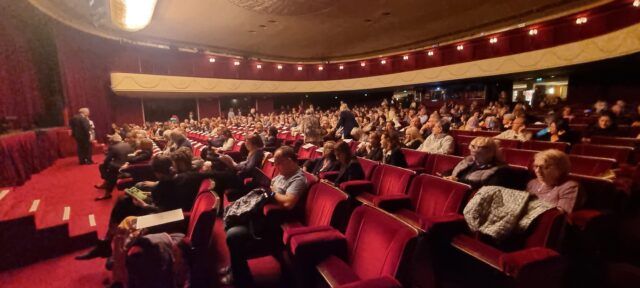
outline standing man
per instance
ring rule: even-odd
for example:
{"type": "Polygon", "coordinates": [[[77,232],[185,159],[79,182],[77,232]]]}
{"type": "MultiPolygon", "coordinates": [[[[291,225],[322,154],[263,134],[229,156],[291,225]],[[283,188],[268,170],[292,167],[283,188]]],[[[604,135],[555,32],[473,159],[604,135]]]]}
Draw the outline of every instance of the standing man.
{"type": "Polygon", "coordinates": [[[91,130],[89,117],[90,113],[89,109],[85,107],[79,109],[79,113],[74,116],[71,120],[70,127],[71,125],[72,135],[75,140],[77,144],[77,151],[80,165],[86,165],[95,163],[91,160],[92,155],[90,137],[90,132],[91,130]]]}
{"type": "Polygon", "coordinates": [[[351,132],[354,127],[359,127],[354,115],[349,109],[347,103],[341,103],[340,110],[339,119],[334,131],[335,132],[340,131],[340,128],[342,128],[343,139],[352,139],[351,132]]]}

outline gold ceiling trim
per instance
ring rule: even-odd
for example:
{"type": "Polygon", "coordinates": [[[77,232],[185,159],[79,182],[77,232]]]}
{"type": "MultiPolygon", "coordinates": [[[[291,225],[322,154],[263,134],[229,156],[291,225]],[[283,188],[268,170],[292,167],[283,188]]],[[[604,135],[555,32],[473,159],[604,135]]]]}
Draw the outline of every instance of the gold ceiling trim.
{"type": "Polygon", "coordinates": [[[555,47],[506,56],[430,68],[391,74],[359,78],[319,81],[272,81],[187,77],[126,73],[110,73],[113,92],[125,95],[137,92],[152,93],[207,93],[224,94],[247,93],[306,93],[363,90],[437,82],[507,74],[532,71],[566,66],[590,62],[627,55],[640,51],[640,23],[600,36],[555,47]]]}

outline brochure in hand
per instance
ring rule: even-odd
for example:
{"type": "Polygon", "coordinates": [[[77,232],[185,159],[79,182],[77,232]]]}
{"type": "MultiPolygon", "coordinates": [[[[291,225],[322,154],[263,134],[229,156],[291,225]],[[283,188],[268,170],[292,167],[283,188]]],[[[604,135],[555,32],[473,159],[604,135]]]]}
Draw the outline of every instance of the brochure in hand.
{"type": "Polygon", "coordinates": [[[126,194],[130,195],[130,196],[138,199],[146,203],[147,203],[149,198],[145,193],[145,192],[135,187],[131,187],[124,190],[126,194]]]}

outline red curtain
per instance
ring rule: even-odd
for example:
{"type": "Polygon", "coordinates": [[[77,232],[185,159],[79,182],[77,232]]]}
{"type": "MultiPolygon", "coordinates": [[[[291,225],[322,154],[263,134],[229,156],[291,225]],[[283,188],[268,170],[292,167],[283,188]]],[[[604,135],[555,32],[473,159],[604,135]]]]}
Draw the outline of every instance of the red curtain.
{"type": "MultiPolygon", "coordinates": [[[[25,29],[20,29],[22,24],[20,17],[14,12],[6,11],[0,19],[0,117],[7,116],[11,117],[15,116],[20,127],[25,128],[30,128],[36,120],[38,116],[42,111],[42,104],[38,77],[35,64],[32,55],[31,36],[25,29]]],[[[8,7],[0,7],[0,9],[8,7]]]]}

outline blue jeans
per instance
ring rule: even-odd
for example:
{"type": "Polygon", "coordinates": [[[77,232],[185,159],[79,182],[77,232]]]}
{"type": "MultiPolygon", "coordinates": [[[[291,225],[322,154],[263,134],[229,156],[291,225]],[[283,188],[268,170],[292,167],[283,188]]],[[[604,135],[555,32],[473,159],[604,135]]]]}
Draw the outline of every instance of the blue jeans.
{"type": "Polygon", "coordinates": [[[236,226],[229,228],[226,232],[226,241],[230,254],[231,270],[233,277],[235,287],[253,287],[254,283],[248,263],[248,257],[247,253],[250,242],[254,240],[248,227],[244,226],[236,226]]]}

